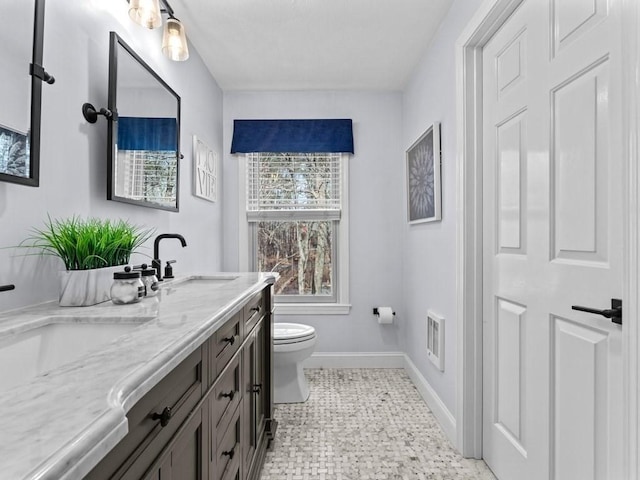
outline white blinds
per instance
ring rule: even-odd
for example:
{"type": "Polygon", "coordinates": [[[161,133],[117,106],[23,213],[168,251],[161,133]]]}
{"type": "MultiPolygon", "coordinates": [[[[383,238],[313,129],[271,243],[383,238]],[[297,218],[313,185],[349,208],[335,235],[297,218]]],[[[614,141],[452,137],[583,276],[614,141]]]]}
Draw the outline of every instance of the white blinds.
{"type": "Polygon", "coordinates": [[[336,219],[340,218],[341,202],[341,168],[340,164],[341,154],[269,153],[249,153],[247,157],[247,210],[249,220],[258,220],[292,218],[321,219],[336,219]]]}
{"type": "Polygon", "coordinates": [[[129,150],[117,150],[117,161],[115,166],[116,178],[123,180],[117,181],[115,187],[115,194],[119,196],[144,201],[150,201],[168,206],[175,206],[176,198],[176,184],[167,179],[175,179],[177,175],[178,162],[175,152],[161,151],[129,150]]]}

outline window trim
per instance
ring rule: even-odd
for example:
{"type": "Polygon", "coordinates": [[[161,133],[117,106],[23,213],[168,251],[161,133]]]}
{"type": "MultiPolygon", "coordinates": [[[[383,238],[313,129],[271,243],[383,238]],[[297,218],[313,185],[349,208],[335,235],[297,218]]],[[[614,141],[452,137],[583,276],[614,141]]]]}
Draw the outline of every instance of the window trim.
{"type": "MultiPolygon", "coordinates": [[[[349,290],[349,190],[349,156],[341,153],[340,166],[342,179],[341,186],[342,205],[337,234],[337,263],[335,273],[338,283],[336,303],[308,303],[304,302],[284,303],[276,301],[275,312],[284,315],[345,315],[350,313],[349,290]]],[[[247,156],[244,154],[239,156],[238,180],[239,186],[238,190],[239,194],[238,198],[239,252],[239,271],[250,271],[250,257],[252,245],[250,232],[251,226],[247,216],[246,203],[247,187],[246,183],[247,167],[247,156]]]]}

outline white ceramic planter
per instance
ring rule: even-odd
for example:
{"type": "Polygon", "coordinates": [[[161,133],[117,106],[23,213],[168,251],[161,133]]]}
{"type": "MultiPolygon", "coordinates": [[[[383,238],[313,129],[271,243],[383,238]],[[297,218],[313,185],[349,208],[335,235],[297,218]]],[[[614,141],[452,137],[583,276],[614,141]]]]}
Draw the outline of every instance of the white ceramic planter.
{"type": "Polygon", "coordinates": [[[60,289],[59,304],[62,306],[89,306],[108,301],[111,299],[110,290],[113,280],[113,274],[114,272],[123,270],[124,266],[116,266],[89,270],[80,270],[64,271],[60,272],[60,289]]]}

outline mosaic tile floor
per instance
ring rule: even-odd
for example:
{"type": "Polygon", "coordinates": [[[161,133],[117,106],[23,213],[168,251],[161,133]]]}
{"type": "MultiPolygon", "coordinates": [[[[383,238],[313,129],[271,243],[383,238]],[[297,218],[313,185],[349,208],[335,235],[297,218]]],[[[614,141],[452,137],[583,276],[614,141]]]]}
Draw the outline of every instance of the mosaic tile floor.
{"type": "Polygon", "coordinates": [[[312,369],[305,371],[311,387],[311,398],[304,404],[277,405],[275,415],[279,423],[274,445],[267,455],[260,480],[495,480],[494,476],[482,461],[461,458],[451,446],[406,373],[400,369],[312,369]]]}

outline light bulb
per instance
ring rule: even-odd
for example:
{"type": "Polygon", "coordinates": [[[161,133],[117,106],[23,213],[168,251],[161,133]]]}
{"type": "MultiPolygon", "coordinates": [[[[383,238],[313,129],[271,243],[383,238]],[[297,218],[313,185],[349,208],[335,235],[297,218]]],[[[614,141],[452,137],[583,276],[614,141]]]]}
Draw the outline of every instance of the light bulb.
{"type": "Polygon", "coordinates": [[[159,0],[130,0],[129,17],[140,25],[150,29],[158,28],[162,23],[161,13],[160,9],[159,0]]]}
{"type": "Polygon", "coordinates": [[[187,42],[184,27],[180,21],[170,16],[165,24],[162,43],[162,51],[165,56],[174,61],[183,61],[188,59],[189,55],[187,42]]]}

